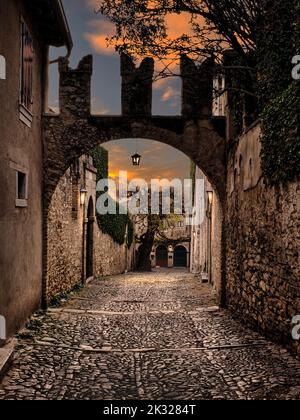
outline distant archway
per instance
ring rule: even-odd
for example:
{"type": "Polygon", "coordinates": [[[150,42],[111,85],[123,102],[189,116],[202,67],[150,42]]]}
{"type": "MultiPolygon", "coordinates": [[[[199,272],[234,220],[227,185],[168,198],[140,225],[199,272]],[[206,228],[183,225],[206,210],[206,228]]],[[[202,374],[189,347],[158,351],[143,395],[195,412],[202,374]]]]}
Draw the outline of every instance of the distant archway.
{"type": "Polygon", "coordinates": [[[88,220],[87,225],[86,246],[86,277],[88,278],[93,277],[94,272],[93,268],[94,256],[93,258],[94,250],[94,218],[95,220],[94,213],[94,203],[92,197],[91,197],[89,201],[87,214],[88,220]]]}
{"type": "Polygon", "coordinates": [[[162,245],[161,245],[157,247],[156,252],[156,265],[163,268],[168,267],[168,251],[166,247],[162,245]]]}
{"type": "Polygon", "coordinates": [[[181,268],[179,267],[186,268],[188,265],[188,253],[187,249],[183,246],[177,246],[174,251],[174,267],[181,268]]]}

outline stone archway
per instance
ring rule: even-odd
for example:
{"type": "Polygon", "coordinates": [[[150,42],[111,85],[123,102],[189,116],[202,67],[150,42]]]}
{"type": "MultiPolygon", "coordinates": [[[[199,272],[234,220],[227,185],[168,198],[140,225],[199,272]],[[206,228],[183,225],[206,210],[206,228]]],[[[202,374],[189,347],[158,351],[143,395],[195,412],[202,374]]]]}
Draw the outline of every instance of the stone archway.
{"type": "Polygon", "coordinates": [[[168,251],[167,247],[163,245],[159,245],[156,249],[156,266],[162,267],[163,268],[167,268],[168,266],[168,251]]]}
{"type": "Polygon", "coordinates": [[[188,256],[189,254],[185,246],[181,245],[179,245],[175,247],[174,252],[174,267],[181,268],[187,268],[188,264],[188,256]]]}
{"type": "MultiPolygon", "coordinates": [[[[47,260],[48,212],[51,198],[60,179],[71,164],[78,158],[100,144],[119,139],[136,139],[140,138],[158,141],[174,147],[185,154],[201,168],[215,189],[222,205],[224,205],[226,196],[226,159],[225,118],[213,118],[209,109],[211,105],[213,80],[213,69],[205,63],[199,69],[192,62],[185,58],[182,66],[183,90],[182,116],[151,116],[152,81],[153,67],[149,59],[142,63],[139,69],[135,68],[130,58],[122,56],[122,104],[123,116],[92,116],[90,107],[91,95],[92,57],[87,56],[79,64],[76,70],[69,69],[67,59],[60,59],[59,67],[60,73],[60,86],[59,90],[60,106],[60,115],[47,114],[43,117],[44,163],[44,262],[43,267],[45,280],[47,272],[47,260]],[[135,76],[137,72],[141,89],[148,94],[134,96],[137,88],[135,76]],[[196,87],[202,93],[197,100],[197,103],[193,103],[195,96],[188,93],[196,87]],[[187,74],[192,74],[194,79],[193,83],[187,82],[185,78],[187,74]],[[140,71],[145,72],[144,77],[140,77],[140,71]],[[203,87],[205,92],[209,92],[208,96],[203,95],[203,87]]],[[[43,291],[43,302],[47,305],[47,285],[44,280],[43,291]]]]}

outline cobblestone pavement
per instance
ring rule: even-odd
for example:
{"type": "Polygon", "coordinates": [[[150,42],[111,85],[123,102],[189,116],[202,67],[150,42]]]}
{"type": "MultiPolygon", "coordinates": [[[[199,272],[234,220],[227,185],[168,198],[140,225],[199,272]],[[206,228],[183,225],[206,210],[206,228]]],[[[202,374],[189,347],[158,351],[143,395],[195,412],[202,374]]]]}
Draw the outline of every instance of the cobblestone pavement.
{"type": "Polygon", "coordinates": [[[272,344],[243,326],[227,312],[217,308],[208,286],[202,284],[187,272],[163,270],[155,273],[118,276],[95,281],[61,307],[36,316],[29,329],[21,334],[13,365],[0,386],[0,399],[155,399],[181,399],[190,400],[215,399],[300,399],[300,363],[280,347],[272,344]]]}

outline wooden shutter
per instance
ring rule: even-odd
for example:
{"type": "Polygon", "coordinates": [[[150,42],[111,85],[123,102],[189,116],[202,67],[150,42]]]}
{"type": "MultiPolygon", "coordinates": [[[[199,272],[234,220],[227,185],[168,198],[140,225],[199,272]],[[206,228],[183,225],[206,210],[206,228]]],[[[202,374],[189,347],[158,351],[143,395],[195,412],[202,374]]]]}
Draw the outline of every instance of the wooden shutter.
{"type": "Polygon", "coordinates": [[[21,25],[22,34],[21,65],[21,103],[28,111],[32,111],[33,89],[33,58],[34,54],[33,45],[33,41],[28,28],[24,21],[21,25]]]}

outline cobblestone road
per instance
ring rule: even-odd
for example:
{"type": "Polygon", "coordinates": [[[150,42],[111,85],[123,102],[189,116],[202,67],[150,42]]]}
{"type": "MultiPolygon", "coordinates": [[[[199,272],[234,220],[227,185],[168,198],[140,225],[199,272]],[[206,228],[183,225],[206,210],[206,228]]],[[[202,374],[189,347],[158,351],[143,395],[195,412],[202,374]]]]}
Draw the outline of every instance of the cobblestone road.
{"type": "Polygon", "coordinates": [[[184,271],[161,271],[150,274],[129,274],[95,281],[65,304],[62,308],[50,310],[46,315],[40,315],[35,318],[29,331],[21,335],[13,365],[0,386],[0,399],[171,399],[300,399],[300,364],[283,349],[270,343],[244,327],[226,312],[217,308],[208,287],[201,284],[184,271]]]}

